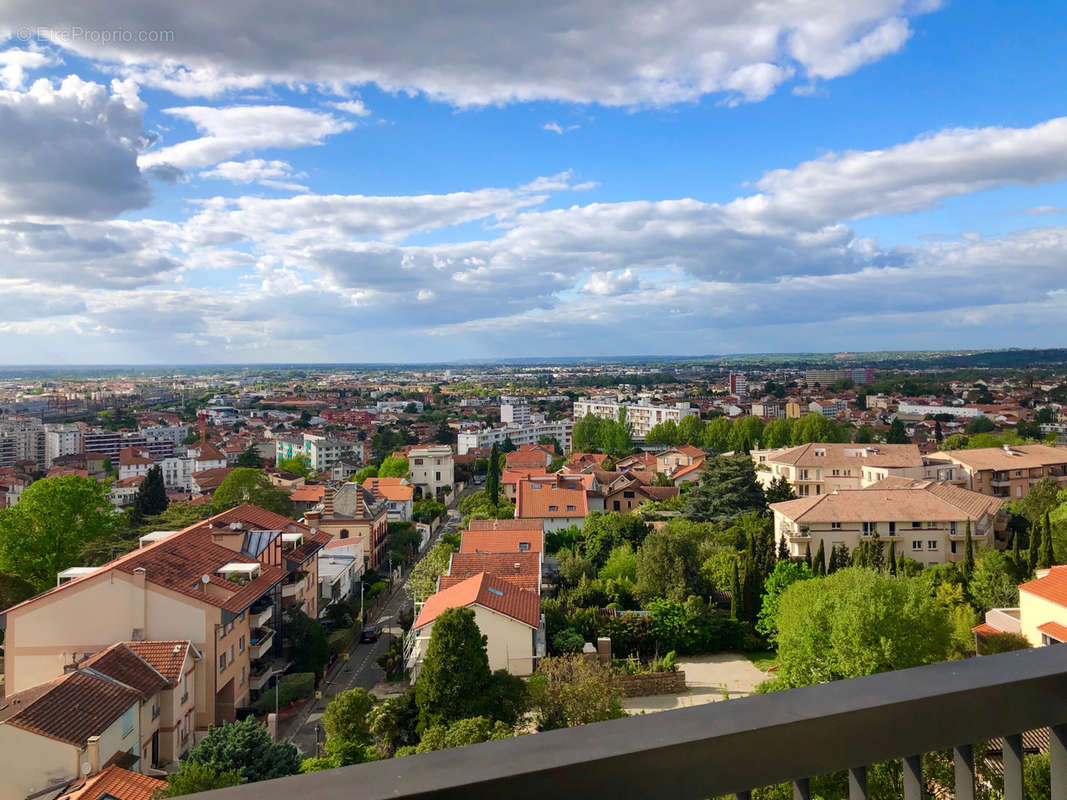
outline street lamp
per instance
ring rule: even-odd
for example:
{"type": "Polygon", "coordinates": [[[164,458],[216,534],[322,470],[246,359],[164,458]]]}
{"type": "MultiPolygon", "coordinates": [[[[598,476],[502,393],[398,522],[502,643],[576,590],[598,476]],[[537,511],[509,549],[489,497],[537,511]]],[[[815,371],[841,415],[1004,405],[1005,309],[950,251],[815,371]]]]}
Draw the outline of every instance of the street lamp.
{"type": "Polygon", "coordinates": [[[364,587],[365,585],[361,575],[360,582],[360,622],[361,626],[365,626],[364,611],[364,587]]]}

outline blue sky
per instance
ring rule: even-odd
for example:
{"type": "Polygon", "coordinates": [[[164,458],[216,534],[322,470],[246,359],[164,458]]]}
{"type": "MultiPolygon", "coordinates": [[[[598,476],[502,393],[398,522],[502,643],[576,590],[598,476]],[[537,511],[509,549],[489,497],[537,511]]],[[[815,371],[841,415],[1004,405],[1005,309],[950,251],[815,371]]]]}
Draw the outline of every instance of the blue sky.
{"type": "Polygon", "coordinates": [[[1067,297],[1067,114],[1064,91],[1067,9],[1063,4],[885,0],[697,3],[563,2],[524,7],[472,2],[445,12],[422,4],[307,3],[299,9],[249,0],[159,8],[129,0],[90,0],[74,11],[56,0],[16,0],[0,13],[0,249],[0,363],[420,361],[481,357],[1062,346],[1067,297]],[[140,41],[162,30],[170,42],[140,41]]]}

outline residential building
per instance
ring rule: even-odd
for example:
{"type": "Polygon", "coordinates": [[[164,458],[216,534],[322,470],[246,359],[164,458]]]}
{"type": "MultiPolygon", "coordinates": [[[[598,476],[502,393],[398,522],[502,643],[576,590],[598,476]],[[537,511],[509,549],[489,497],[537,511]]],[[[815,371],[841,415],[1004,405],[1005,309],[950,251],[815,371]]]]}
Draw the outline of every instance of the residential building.
{"type": "Polygon", "coordinates": [[[165,780],[131,771],[113,764],[107,766],[98,773],[76,782],[65,790],[68,794],[61,795],[57,800],[149,800],[168,785],[165,780]]]}
{"type": "Polygon", "coordinates": [[[354,482],[347,482],[339,488],[326,487],[322,504],[305,514],[304,520],[311,527],[327,533],[332,539],[341,540],[356,538],[361,540],[366,564],[369,568],[376,569],[387,561],[386,544],[388,529],[388,505],[386,500],[377,498],[371,491],[354,482]]]}
{"type": "Polygon", "coordinates": [[[745,376],[737,373],[730,373],[728,383],[730,394],[739,397],[744,397],[748,395],[747,386],[747,380],[745,376]]]}
{"type": "Polygon", "coordinates": [[[507,469],[537,469],[544,470],[548,468],[556,455],[551,445],[534,445],[524,444],[514,451],[507,453],[505,457],[505,464],[507,469]]]}
{"type": "Polygon", "coordinates": [[[839,443],[813,443],[794,447],[771,450],[752,450],[751,456],[756,465],[758,479],[765,489],[777,478],[784,477],[800,497],[815,496],[839,489],[862,488],[889,476],[916,478],[929,477],[924,469],[925,463],[916,444],[884,444],[870,445],[839,443]]]}
{"type": "Polygon", "coordinates": [[[118,461],[119,479],[124,480],[136,477],[144,477],[155,464],[147,451],[132,447],[128,447],[120,451],[118,461]]]}
{"type": "Polygon", "coordinates": [[[281,436],[275,440],[276,456],[276,464],[284,459],[304,458],[312,470],[316,472],[330,471],[335,466],[347,460],[362,459],[362,443],[339,438],[307,433],[297,437],[281,436]]]}
{"type": "Polygon", "coordinates": [[[616,419],[621,409],[625,411],[627,421],[631,424],[634,438],[643,439],[654,426],[668,420],[678,423],[686,417],[698,415],[698,411],[687,402],[679,402],[673,405],[655,405],[647,403],[621,403],[609,398],[581,398],[573,403],[573,413],[576,420],[589,414],[604,419],[616,419]]]}
{"type": "Polygon", "coordinates": [[[542,553],[536,550],[512,552],[464,552],[452,553],[447,573],[438,579],[438,591],[444,590],[478,574],[485,573],[506,581],[522,589],[539,595],[542,581],[542,553]]]}
{"type": "Polygon", "coordinates": [[[897,413],[902,416],[921,418],[931,415],[943,414],[962,419],[972,419],[985,416],[982,409],[972,406],[958,406],[930,405],[902,402],[897,405],[897,413]]]}
{"type": "Polygon", "coordinates": [[[785,405],[785,417],[789,419],[799,419],[805,414],[805,406],[796,401],[787,401],[785,405]]]}
{"type": "Polygon", "coordinates": [[[412,485],[421,489],[424,495],[433,497],[446,487],[452,490],[454,483],[454,457],[451,447],[447,445],[432,445],[426,447],[412,448],[407,455],[412,485]]]}
{"type": "Polygon", "coordinates": [[[76,424],[45,424],[45,467],[50,469],[55,459],[63,456],[81,453],[83,448],[82,431],[76,424]]]}
{"type": "Polygon", "coordinates": [[[805,371],[805,382],[810,386],[817,384],[822,387],[828,387],[839,381],[850,380],[856,385],[871,383],[873,379],[873,370],[869,368],[845,368],[843,369],[814,369],[805,371]]]}
{"type": "Polygon", "coordinates": [[[656,454],[655,472],[660,472],[669,477],[680,469],[705,460],[706,454],[704,450],[691,445],[681,445],[683,446],[668,449],[656,454]]]}
{"type": "Polygon", "coordinates": [[[779,418],[785,416],[785,409],[783,404],[776,400],[763,400],[752,404],[751,411],[752,415],[766,419],[771,418],[779,418]]]}
{"type": "Polygon", "coordinates": [[[843,545],[851,551],[876,533],[887,548],[894,541],[896,554],[911,557],[925,566],[964,560],[968,524],[976,548],[997,546],[996,534],[1007,522],[1000,514],[1003,502],[959,487],[927,481],[892,478],[866,489],[842,489],[773,504],[775,543],[785,542],[790,556],[804,556],[808,549],[814,554],[822,544],[827,559],[833,547],[843,545]]]}
{"type": "Polygon", "coordinates": [[[465,579],[430,596],[422,606],[415,621],[408,660],[413,682],[417,677],[431,636],[434,621],[447,609],[459,607],[472,608],[477,625],[486,638],[490,670],[505,669],[516,675],[530,675],[533,671],[537,658],[544,653],[544,624],[541,616],[539,595],[501,578],[483,572],[465,579]]]}
{"type": "Polygon", "coordinates": [[[405,478],[385,477],[383,478],[367,478],[363,483],[363,487],[371,491],[375,497],[387,503],[389,521],[411,521],[413,512],[414,487],[405,478]]]}
{"type": "Polygon", "coordinates": [[[544,533],[542,520],[509,519],[505,520],[470,520],[468,530],[464,531],[461,538],[460,552],[510,553],[543,552],[544,533]]]}
{"type": "Polygon", "coordinates": [[[553,475],[543,479],[525,478],[517,483],[515,519],[542,520],[545,531],[555,531],[575,525],[580,527],[588,513],[589,507],[585,488],[579,483],[576,488],[567,487],[561,477],[553,475]]]}
{"type": "Polygon", "coordinates": [[[359,581],[365,570],[365,562],[362,538],[332,539],[319,551],[318,560],[319,600],[320,616],[324,613],[329,605],[347,600],[352,596],[359,581]]]}
{"type": "Polygon", "coordinates": [[[1038,445],[1007,445],[997,448],[981,448],[966,450],[940,451],[931,454],[926,458],[932,467],[958,468],[955,480],[965,487],[984,494],[1014,500],[1026,497],[1034,484],[1045,478],[1050,478],[1061,487],[1067,487],[1067,448],[1038,445]]]}
{"type": "Polygon", "coordinates": [[[328,537],[284,517],[249,505],[242,505],[177,532],[159,532],[141,538],[142,547],[97,568],[76,568],[60,574],[58,587],[6,610],[0,618],[6,633],[5,671],[8,691],[20,691],[60,676],[66,667],[118,642],[149,640],[187,640],[204,656],[207,668],[199,671],[195,688],[195,731],[235,717],[237,708],[247,706],[251,693],[263,687],[270,674],[260,683],[250,680],[252,664],[281,652],[282,608],[300,607],[313,618],[318,612],[317,553],[328,537]]]}
{"type": "Polygon", "coordinates": [[[462,455],[479,448],[490,447],[494,444],[501,445],[508,439],[517,447],[538,444],[543,437],[550,437],[556,439],[565,452],[570,449],[574,421],[566,420],[531,422],[527,424],[512,424],[496,426],[473,431],[459,431],[457,438],[457,454],[462,455]]]}
{"type": "Polygon", "coordinates": [[[983,623],[972,629],[980,641],[989,636],[1004,633],[1021,634],[1034,647],[1067,643],[1067,565],[1037,570],[1035,578],[1019,586],[1019,606],[1014,608],[997,608],[987,612],[983,623]]]}
{"type": "Polygon", "coordinates": [[[519,398],[507,397],[501,397],[500,414],[500,421],[505,424],[510,425],[525,426],[531,424],[531,414],[529,405],[523,402],[519,398]]]}
{"type": "Polygon", "coordinates": [[[621,473],[622,477],[619,481],[602,490],[604,510],[622,513],[631,512],[643,503],[666,500],[677,496],[679,492],[678,486],[656,486],[646,483],[638,478],[634,473],[621,473]]]}

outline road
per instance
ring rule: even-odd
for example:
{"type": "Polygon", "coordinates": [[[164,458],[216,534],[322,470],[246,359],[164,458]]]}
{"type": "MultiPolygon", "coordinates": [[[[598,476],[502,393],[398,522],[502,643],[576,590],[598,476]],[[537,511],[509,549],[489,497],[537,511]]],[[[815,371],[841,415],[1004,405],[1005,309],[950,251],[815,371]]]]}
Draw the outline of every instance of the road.
{"type": "MultiPolygon", "coordinates": [[[[406,589],[410,570],[396,587],[374,623],[383,626],[383,635],[374,644],[353,643],[348,652],[348,659],[324,681],[320,688],[322,698],[309,703],[298,715],[281,726],[281,736],[291,741],[300,751],[303,757],[315,756],[319,723],[327,704],[332,697],[342,692],[357,687],[369,690],[383,680],[383,674],[376,660],[386,652],[393,639],[402,632],[397,623],[398,614],[409,601],[406,589]]],[[[448,520],[438,531],[424,553],[445,533],[455,531],[460,518],[453,512],[448,520]]]]}

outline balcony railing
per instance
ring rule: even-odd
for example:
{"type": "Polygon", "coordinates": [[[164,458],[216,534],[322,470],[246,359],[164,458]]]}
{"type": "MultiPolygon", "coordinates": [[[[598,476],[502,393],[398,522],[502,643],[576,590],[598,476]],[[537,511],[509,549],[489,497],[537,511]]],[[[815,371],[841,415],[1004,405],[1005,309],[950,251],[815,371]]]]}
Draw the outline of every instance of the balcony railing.
{"type": "Polygon", "coordinates": [[[809,777],[844,770],[850,771],[850,799],[867,798],[866,764],[903,759],[904,800],[920,800],[922,783],[920,754],[944,749],[955,752],[956,800],[973,800],[975,780],[972,744],[1004,735],[1005,800],[1023,800],[1021,732],[1050,726],[1051,797],[1067,798],[1067,649],[1052,646],[941,664],[624,719],[407,757],[401,764],[388,760],[205,793],[204,800],[284,800],[296,796],[330,800],[405,798],[542,800],[546,797],[637,798],[670,796],[682,800],[729,795],[747,799],[752,788],[791,780],[796,798],[809,798],[809,777]]]}

